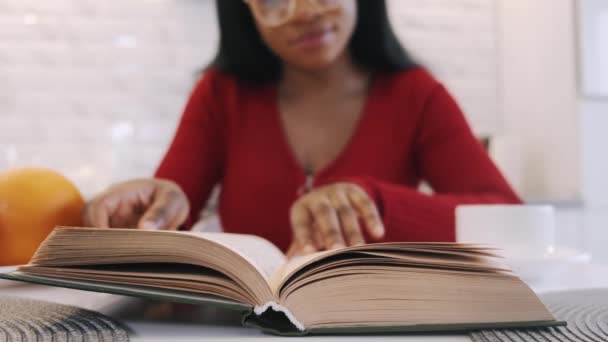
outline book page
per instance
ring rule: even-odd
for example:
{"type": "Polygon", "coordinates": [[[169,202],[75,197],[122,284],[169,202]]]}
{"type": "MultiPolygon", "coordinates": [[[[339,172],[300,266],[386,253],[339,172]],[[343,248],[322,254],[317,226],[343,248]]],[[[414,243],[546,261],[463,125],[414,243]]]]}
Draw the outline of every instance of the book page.
{"type": "Polygon", "coordinates": [[[226,247],[236,252],[250,263],[268,280],[274,272],[287,262],[286,256],[272,243],[260,237],[249,235],[222,233],[190,232],[186,233],[201,237],[226,247]]]}
{"type": "Polygon", "coordinates": [[[126,264],[148,264],[152,263],[169,264],[191,264],[215,270],[234,280],[245,293],[252,294],[255,304],[263,304],[274,299],[268,280],[271,274],[286,262],[286,258],[278,248],[268,241],[257,236],[220,233],[161,231],[148,231],[123,229],[71,228],[66,227],[55,229],[36,252],[31,261],[32,266],[50,267],[63,267],[126,264]]]}
{"type": "Polygon", "coordinates": [[[440,268],[448,268],[483,271],[488,272],[503,272],[510,273],[510,268],[500,261],[500,257],[491,252],[492,248],[481,245],[473,244],[438,243],[381,243],[359,246],[347,247],[342,249],[320,252],[291,259],[271,276],[269,284],[274,294],[278,295],[282,288],[294,274],[306,267],[315,263],[321,262],[315,267],[319,269],[330,267],[344,261],[332,260],[339,256],[351,263],[366,262],[366,259],[375,258],[374,262],[389,264],[417,265],[422,266],[440,268]]]}
{"type": "Polygon", "coordinates": [[[301,268],[305,265],[310,263],[314,260],[317,260],[321,258],[325,255],[331,253],[331,251],[323,251],[307,255],[295,257],[288,260],[280,267],[273,273],[269,279],[269,284],[274,294],[277,295],[282,282],[287,276],[291,274],[296,270],[301,268]]]}

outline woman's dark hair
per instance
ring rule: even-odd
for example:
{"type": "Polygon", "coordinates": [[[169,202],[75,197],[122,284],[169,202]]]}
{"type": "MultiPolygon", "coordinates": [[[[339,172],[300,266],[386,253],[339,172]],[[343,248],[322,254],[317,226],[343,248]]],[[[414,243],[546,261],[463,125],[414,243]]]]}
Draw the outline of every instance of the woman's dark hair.
{"type": "MultiPolygon", "coordinates": [[[[220,36],[218,52],[210,66],[221,70],[243,80],[260,82],[267,81],[276,81],[281,77],[282,67],[281,61],[264,43],[255,25],[254,19],[246,3],[242,0],[216,0],[217,11],[219,20],[220,36]]],[[[359,14],[354,32],[349,47],[354,62],[364,68],[374,71],[393,72],[415,67],[416,64],[406,52],[395,35],[389,21],[385,0],[356,0],[359,14]]]]}

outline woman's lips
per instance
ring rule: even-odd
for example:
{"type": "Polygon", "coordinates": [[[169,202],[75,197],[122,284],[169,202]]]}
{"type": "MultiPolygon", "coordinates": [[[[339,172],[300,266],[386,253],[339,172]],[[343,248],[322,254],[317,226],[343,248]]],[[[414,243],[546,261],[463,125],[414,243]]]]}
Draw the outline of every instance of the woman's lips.
{"type": "Polygon", "coordinates": [[[329,44],[333,38],[334,31],[330,29],[321,30],[315,31],[302,35],[296,39],[292,41],[291,45],[301,48],[306,49],[310,49],[319,48],[329,44]]]}

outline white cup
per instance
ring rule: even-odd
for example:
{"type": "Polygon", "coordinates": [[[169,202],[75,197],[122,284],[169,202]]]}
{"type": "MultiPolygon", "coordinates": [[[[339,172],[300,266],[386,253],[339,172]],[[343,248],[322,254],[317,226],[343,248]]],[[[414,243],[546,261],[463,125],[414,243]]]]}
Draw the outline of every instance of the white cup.
{"type": "Polygon", "coordinates": [[[456,241],[462,243],[476,243],[493,245],[504,251],[503,255],[509,258],[520,259],[530,259],[541,258],[553,249],[555,236],[555,212],[552,206],[518,205],[463,205],[456,208],[456,241]]]}

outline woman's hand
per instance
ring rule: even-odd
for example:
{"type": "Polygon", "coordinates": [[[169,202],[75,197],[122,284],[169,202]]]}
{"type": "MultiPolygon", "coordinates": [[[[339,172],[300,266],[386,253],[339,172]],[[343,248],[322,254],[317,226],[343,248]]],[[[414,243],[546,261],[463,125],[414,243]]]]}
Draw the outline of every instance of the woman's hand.
{"type": "Polygon", "coordinates": [[[362,188],[352,183],[338,183],[316,189],[300,198],[292,207],[290,213],[290,219],[294,238],[287,257],[309,254],[314,252],[364,244],[363,228],[368,232],[370,237],[374,240],[379,240],[384,237],[385,231],[376,204],[362,188]]]}
{"type": "Polygon", "coordinates": [[[83,213],[83,219],[86,226],[105,228],[138,228],[148,230],[176,230],[187,219],[189,212],[189,203],[184,193],[178,185],[172,182],[154,179],[141,179],[118,184],[113,186],[86,204],[83,213]]]}

